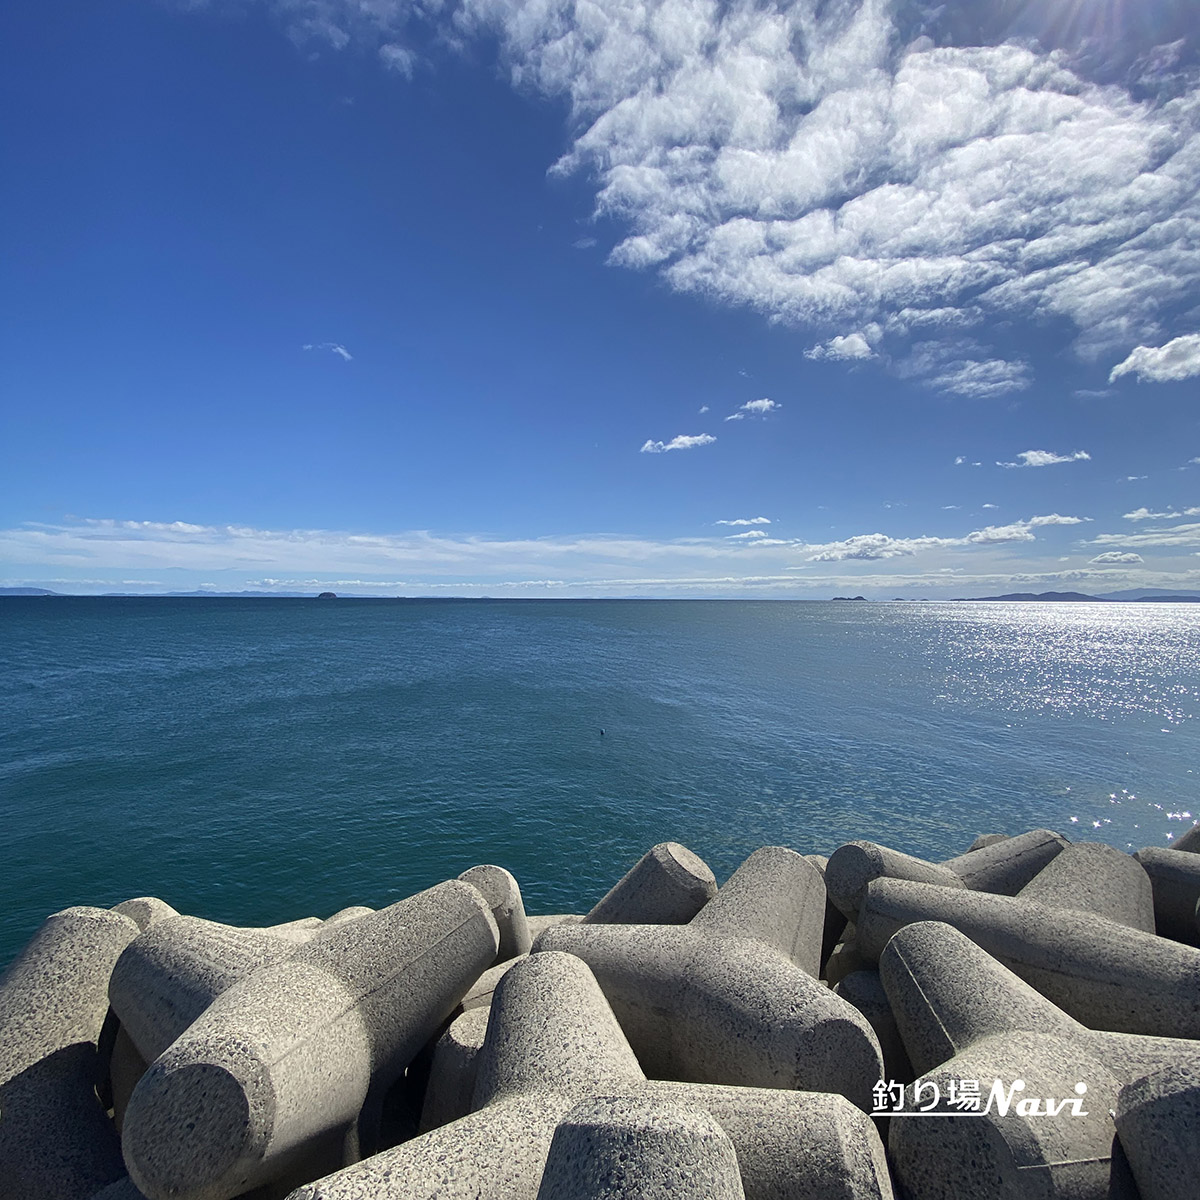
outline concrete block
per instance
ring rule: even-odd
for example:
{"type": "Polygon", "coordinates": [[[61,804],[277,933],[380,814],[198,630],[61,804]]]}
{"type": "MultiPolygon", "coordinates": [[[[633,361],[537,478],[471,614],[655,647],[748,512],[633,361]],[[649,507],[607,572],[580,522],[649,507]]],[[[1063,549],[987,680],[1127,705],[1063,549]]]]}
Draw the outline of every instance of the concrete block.
{"type": "Polygon", "coordinates": [[[1121,1086],[1102,1059],[1086,1054],[1074,1039],[1031,1033],[1010,1033],[986,1039],[922,1078],[923,1094],[907,1089],[905,1108],[911,1112],[934,1098],[929,1085],[939,1088],[941,1117],[892,1114],[889,1125],[889,1151],[899,1189],[912,1200],[960,1200],[964,1197],[985,1197],[990,1200],[1115,1200],[1111,1187],[1113,1128],[1110,1112],[1121,1086]],[[946,1100],[949,1088],[963,1080],[978,1082],[983,1112],[962,1112],[946,1100]],[[996,1080],[1013,1101],[1005,1114],[989,1097],[996,1080]],[[1047,1100],[1057,1115],[1044,1115],[1047,1100]],[[1030,1100],[1038,1102],[1038,1112],[1029,1107],[1030,1100]]]}
{"type": "Polygon", "coordinates": [[[459,875],[460,879],[477,887],[489,902],[500,933],[499,963],[529,953],[532,941],[520,889],[514,876],[504,868],[492,865],[479,865],[459,875]]]}
{"type": "Polygon", "coordinates": [[[468,1115],[472,1110],[472,1103],[477,1077],[478,1055],[484,1043],[489,1017],[488,1008],[473,1008],[455,1020],[438,1040],[434,1049],[431,1068],[420,1119],[420,1132],[424,1133],[468,1115]]]}
{"type": "Polygon", "coordinates": [[[321,937],[330,930],[359,917],[369,915],[377,910],[366,906],[354,905],[339,910],[326,919],[314,936],[321,937]]]}
{"type": "Polygon", "coordinates": [[[123,1027],[145,1062],[152,1062],[205,1011],[218,996],[257,969],[283,961],[298,949],[295,944],[265,932],[248,930],[186,916],[179,916],[156,922],[128,946],[114,967],[109,987],[109,1000],[123,1027]]]}
{"type": "Polygon", "coordinates": [[[144,932],[155,923],[181,915],[171,906],[157,897],[139,897],[124,901],[113,907],[112,911],[127,916],[136,923],[140,931],[144,932]]]}
{"type": "Polygon", "coordinates": [[[892,1190],[882,1142],[871,1118],[842,1096],[824,1093],[648,1081],[630,1093],[658,1103],[665,1101],[708,1112],[733,1142],[747,1200],[891,1200],[892,1190]]]}
{"type": "Polygon", "coordinates": [[[98,908],[74,907],[49,916],[0,978],[0,1192],[24,1200],[83,1200],[124,1173],[116,1134],[97,1096],[100,1072],[96,1045],[108,1012],[107,988],[110,973],[121,952],[139,933],[137,924],[128,916],[98,908]]]}
{"type": "Polygon", "coordinates": [[[485,971],[466,993],[460,1003],[463,1012],[478,1008],[485,1008],[491,1005],[496,987],[505,974],[518,962],[529,956],[524,955],[518,958],[512,958],[499,963],[485,971]]]}
{"type": "MultiPolygon", "coordinates": [[[[825,915],[820,959],[822,966],[822,976],[824,971],[824,966],[844,932],[847,924],[847,918],[826,894],[825,915]]],[[[810,854],[803,856],[820,871],[823,881],[828,862],[828,856],[810,854]]]]}
{"type": "Polygon", "coordinates": [[[582,1102],[565,1114],[555,1131],[538,1194],[539,1200],[719,1200],[744,1200],[736,1153],[727,1135],[706,1111],[635,1097],[602,1097],[582,1102]]]}
{"type": "Polygon", "coordinates": [[[130,1176],[152,1200],[224,1200],[289,1172],[295,1163],[350,1135],[361,1111],[370,1111],[495,955],[499,934],[485,898],[472,885],[451,880],[309,942],[283,961],[258,969],[221,994],[150,1067],[134,1091],[125,1119],[123,1149],[130,1176]]]}
{"type": "Polygon", "coordinates": [[[644,1080],[644,1074],[591,970],[579,957],[546,950],[519,961],[496,986],[485,1042],[477,1058],[477,1078],[473,1104],[476,1109],[522,1094],[551,1091],[579,1099],[601,1090],[644,1080]]]}
{"type": "Polygon", "coordinates": [[[1068,844],[1068,839],[1050,830],[1038,829],[1011,837],[949,860],[940,865],[958,874],[968,889],[1012,896],[1016,894],[1068,844]]]}
{"type": "Polygon", "coordinates": [[[260,927],[245,927],[247,932],[267,934],[296,945],[305,944],[318,934],[323,925],[322,919],[314,917],[307,917],[291,921],[260,927]]]}
{"type": "Polygon", "coordinates": [[[998,843],[1007,839],[1009,835],[1001,833],[990,833],[988,834],[979,834],[973,841],[965,853],[970,853],[998,843]]]}
{"type": "Polygon", "coordinates": [[[774,949],[815,978],[820,975],[822,941],[825,922],[826,890],[821,871],[804,857],[785,847],[767,846],[753,852],[691,921],[689,927],[709,937],[751,938],[774,949]]]}
{"type": "Polygon", "coordinates": [[[955,927],[1069,1014],[1093,1029],[1179,1038],[1200,1038],[1200,951],[1096,916],[1020,898],[952,890],[909,881],[879,879],[870,883],[857,926],[857,945],[865,957],[877,959],[896,930],[919,921],[942,921],[955,927]]]}
{"type": "Polygon", "coordinates": [[[1194,916],[1200,897],[1200,854],[1172,848],[1148,847],[1138,851],[1134,856],[1149,876],[1152,889],[1154,914],[1159,934],[1193,946],[1198,942],[1194,916]]]}
{"type": "Polygon", "coordinates": [[[1186,832],[1172,842],[1172,848],[1185,852],[1200,852],[1200,824],[1193,824],[1186,832]]]}
{"type": "Polygon", "coordinates": [[[825,965],[824,978],[830,987],[836,989],[837,985],[850,974],[864,970],[874,969],[875,963],[861,954],[857,947],[856,941],[852,938],[837,945],[825,965]]]}
{"type": "Polygon", "coordinates": [[[1136,858],[1110,846],[1098,843],[1076,843],[1066,847],[1018,893],[1020,897],[1059,907],[1088,912],[1150,934],[1156,933],[1154,907],[1150,878],[1136,858]]]}
{"type": "Polygon", "coordinates": [[[915,1075],[887,993],[877,970],[867,969],[851,972],[839,981],[833,990],[838,996],[852,1004],[869,1022],[879,1041],[883,1056],[884,1076],[889,1081],[911,1082],[915,1075]]]}
{"type": "Polygon", "coordinates": [[[830,858],[825,873],[825,881],[830,900],[850,921],[854,921],[869,883],[876,878],[908,879],[939,886],[961,889],[965,886],[960,876],[952,870],[868,841],[853,841],[838,848],[830,858]]]}
{"type": "Polygon", "coordinates": [[[518,1096],[455,1121],[296,1190],[287,1200],[536,1200],[550,1146],[560,1117],[575,1104],[573,1100],[550,1093],[518,1096]]]}
{"type": "Polygon", "coordinates": [[[691,928],[580,925],[559,927],[542,934],[534,951],[559,950],[581,957],[591,967],[644,1070],[652,1077],[694,1082],[836,1092],[869,1109],[872,1088],[882,1073],[882,1056],[876,1036],[863,1015],[804,971],[751,939],[709,938],[691,928]]]}
{"type": "Polygon", "coordinates": [[[668,842],[658,844],[645,854],[584,918],[584,923],[649,924],[684,924],[691,920],[717,892],[715,877],[708,866],[695,854],[679,843],[668,842]]]}
{"type": "Polygon", "coordinates": [[[1166,1068],[1129,1084],[1120,1091],[1115,1114],[1116,1128],[1143,1200],[1194,1200],[1197,1190],[1197,1165],[1200,1161],[1200,1056],[1200,1052],[1191,1063],[1166,1068]]]}
{"type": "Polygon", "coordinates": [[[939,921],[904,926],[888,943],[880,959],[880,976],[916,1075],[922,1075],[989,1038],[1017,1032],[1036,1032],[1076,1041],[1083,1052],[1100,1058],[1123,1084],[1166,1066],[1195,1061],[1200,1054],[1200,1043],[1179,1038],[1157,1037],[1093,1030],[1069,1016],[964,935],[939,921]]]}
{"type": "Polygon", "coordinates": [[[539,916],[527,916],[527,922],[530,932],[531,940],[536,941],[537,937],[547,929],[563,924],[574,924],[581,923],[584,919],[583,915],[575,914],[554,914],[539,916]]]}

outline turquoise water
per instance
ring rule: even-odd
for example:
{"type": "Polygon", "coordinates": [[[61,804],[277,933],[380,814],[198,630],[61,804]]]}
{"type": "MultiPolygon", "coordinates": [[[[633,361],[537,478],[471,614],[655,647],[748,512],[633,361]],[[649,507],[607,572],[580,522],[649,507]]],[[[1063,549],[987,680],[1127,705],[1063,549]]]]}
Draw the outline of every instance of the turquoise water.
{"type": "Polygon", "coordinates": [[[7,860],[0,876],[0,962],[6,962],[47,913],[74,903],[110,905],[132,895],[157,894],[185,912],[237,923],[266,923],[331,912],[350,903],[384,904],[487,860],[516,873],[532,912],[585,910],[653,842],[674,838],[702,854],[722,880],[749,851],[767,842],[827,853],[849,838],[868,837],[934,859],[960,852],[978,832],[1044,826],[1126,848],[1165,843],[1200,815],[1200,605],[911,604],[661,601],[361,601],[69,598],[0,599],[0,702],[5,713],[0,783],[7,860]]]}

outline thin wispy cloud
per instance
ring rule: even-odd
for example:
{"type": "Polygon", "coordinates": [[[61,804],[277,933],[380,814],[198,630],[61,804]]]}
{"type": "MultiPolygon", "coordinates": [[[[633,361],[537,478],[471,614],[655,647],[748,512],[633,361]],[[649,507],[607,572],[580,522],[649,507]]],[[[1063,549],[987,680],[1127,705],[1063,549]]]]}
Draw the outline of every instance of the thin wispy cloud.
{"type": "Polygon", "coordinates": [[[727,421],[742,420],[748,417],[764,416],[781,408],[783,406],[768,398],[764,398],[744,403],[733,413],[723,418],[727,421]]]}
{"type": "Polygon", "coordinates": [[[1090,545],[1110,545],[1132,547],[1174,547],[1183,548],[1200,546],[1200,524],[1188,523],[1160,529],[1150,529],[1136,533],[1102,534],[1091,540],[1090,545]]]}
{"type": "Polygon", "coordinates": [[[338,356],[344,361],[348,362],[353,360],[353,356],[342,344],[331,342],[321,342],[323,343],[305,344],[302,348],[306,351],[328,351],[338,356]]]}
{"type": "Polygon", "coordinates": [[[763,539],[767,537],[766,533],[760,530],[749,530],[743,532],[726,536],[726,540],[763,539]]]}
{"type": "Polygon", "coordinates": [[[1123,519],[1136,522],[1147,520],[1160,520],[1175,519],[1181,517],[1183,513],[1171,510],[1155,512],[1144,506],[1130,512],[1123,514],[1123,519]]]}
{"type": "Polygon", "coordinates": [[[1018,461],[997,461],[996,465],[1008,469],[1026,467],[1041,467],[1078,461],[1088,461],[1091,457],[1089,453],[1079,450],[1065,455],[1043,450],[1029,450],[1017,454],[1018,461]]]}
{"type": "Polygon", "coordinates": [[[762,515],[750,518],[722,519],[715,522],[716,525],[721,525],[737,527],[740,526],[749,526],[766,525],[771,524],[771,520],[762,515]]]}
{"type": "Polygon", "coordinates": [[[1200,333],[1178,337],[1157,348],[1143,345],[1136,347],[1127,358],[1112,369],[1109,377],[1110,383],[1127,374],[1133,373],[1143,382],[1165,382],[1182,380],[1200,374],[1200,333]]]}
{"type": "Polygon", "coordinates": [[[714,436],[706,434],[697,435],[678,435],[666,442],[649,439],[641,446],[640,452],[657,454],[671,451],[691,449],[712,444],[717,440],[714,436]]]}

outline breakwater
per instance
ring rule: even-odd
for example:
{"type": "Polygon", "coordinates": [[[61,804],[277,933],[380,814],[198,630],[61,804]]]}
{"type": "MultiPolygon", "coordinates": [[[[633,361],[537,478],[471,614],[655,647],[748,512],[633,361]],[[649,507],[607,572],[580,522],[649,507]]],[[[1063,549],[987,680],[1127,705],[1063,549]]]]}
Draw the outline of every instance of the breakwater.
{"type": "Polygon", "coordinates": [[[1193,1196],[1200,1096],[1200,831],[1137,855],[1035,829],[1015,836],[984,835],[948,861],[930,862],[866,840],[847,843],[826,857],[768,845],[749,855],[720,888],[709,866],[678,842],[655,845],[584,915],[528,916],[516,878],[500,866],[481,865],[378,911],[360,905],[263,929],[229,926],[181,914],[160,898],[135,898],[110,909],[72,907],[49,917],[0,981],[0,1196],[36,1200],[218,1200],[306,1200],[613,1200],[624,1198],[919,1200],[1193,1196]]]}

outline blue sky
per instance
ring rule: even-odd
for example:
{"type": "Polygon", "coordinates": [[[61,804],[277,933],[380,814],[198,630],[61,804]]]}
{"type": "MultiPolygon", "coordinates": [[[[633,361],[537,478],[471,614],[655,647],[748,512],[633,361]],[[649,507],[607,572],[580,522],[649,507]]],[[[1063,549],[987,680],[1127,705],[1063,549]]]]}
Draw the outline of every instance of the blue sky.
{"type": "Polygon", "coordinates": [[[63,3],[8,7],[0,18],[0,167],[0,583],[76,592],[257,589],[448,595],[929,596],[1200,585],[1200,57],[1186,0],[953,0],[939,7],[885,0],[720,4],[699,0],[116,0],[63,3]]]}

